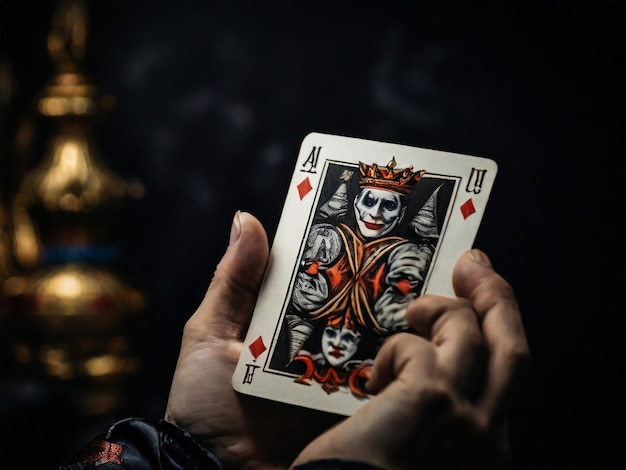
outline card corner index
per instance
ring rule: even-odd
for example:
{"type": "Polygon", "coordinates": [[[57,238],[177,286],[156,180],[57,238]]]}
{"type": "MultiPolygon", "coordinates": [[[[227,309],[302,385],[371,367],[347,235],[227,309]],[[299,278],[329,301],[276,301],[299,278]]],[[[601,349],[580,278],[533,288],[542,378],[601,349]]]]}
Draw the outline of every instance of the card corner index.
{"type": "Polygon", "coordinates": [[[257,395],[249,387],[252,382],[253,376],[257,369],[261,368],[261,366],[256,364],[244,362],[244,361],[241,357],[231,377],[231,386],[236,392],[248,395],[257,395]]]}

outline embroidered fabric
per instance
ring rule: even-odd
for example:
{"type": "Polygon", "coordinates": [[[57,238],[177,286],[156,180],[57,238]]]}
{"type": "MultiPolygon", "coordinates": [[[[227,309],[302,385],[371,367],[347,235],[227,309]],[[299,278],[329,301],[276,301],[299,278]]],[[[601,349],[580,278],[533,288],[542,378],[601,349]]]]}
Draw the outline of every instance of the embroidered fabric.
{"type": "MultiPolygon", "coordinates": [[[[73,457],[66,463],[60,466],[58,470],[91,470],[102,465],[104,469],[147,470],[224,470],[223,465],[212,453],[197,442],[191,435],[174,425],[163,420],[153,422],[140,418],[126,418],[111,425],[88,443],[73,457]]],[[[333,459],[327,459],[309,462],[297,466],[292,470],[382,470],[369,464],[333,459]]]]}

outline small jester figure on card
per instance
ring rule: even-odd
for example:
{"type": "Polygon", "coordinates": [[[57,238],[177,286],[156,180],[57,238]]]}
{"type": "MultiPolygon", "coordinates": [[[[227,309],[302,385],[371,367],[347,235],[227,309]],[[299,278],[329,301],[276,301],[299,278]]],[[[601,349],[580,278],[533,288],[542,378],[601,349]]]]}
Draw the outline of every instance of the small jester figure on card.
{"type": "Polygon", "coordinates": [[[362,329],[353,324],[349,315],[337,315],[329,318],[323,330],[320,343],[321,351],[314,355],[302,348],[294,359],[304,364],[306,368],[300,377],[294,380],[298,383],[309,385],[313,382],[318,382],[328,394],[338,391],[340,387],[348,387],[355,397],[366,397],[367,393],[363,387],[363,379],[367,377],[367,369],[371,367],[372,363],[371,359],[357,359],[356,354],[363,336],[362,329]]]}
{"type": "MultiPolygon", "coordinates": [[[[436,190],[412,218],[404,225],[409,205],[409,196],[425,174],[425,170],[414,171],[412,166],[399,170],[394,157],[385,167],[359,162],[358,190],[350,212],[347,185],[356,172],[344,169],[340,177],[341,184],[328,200],[320,206],[308,234],[291,298],[291,307],[285,317],[290,351],[289,360],[308,364],[305,373],[296,380],[300,383],[320,382],[328,393],[337,390],[337,379],[353,368],[361,374],[362,363],[370,363],[382,339],[388,335],[408,328],[404,315],[407,304],[419,295],[433,256],[438,235],[436,220],[436,190]],[[319,337],[314,330],[322,331],[320,344],[312,347],[311,342],[319,337]],[[313,349],[320,351],[315,362],[311,361],[313,349]],[[369,339],[360,344],[363,336],[369,339]],[[360,359],[349,361],[354,355],[360,359]]],[[[363,394],[356,381],[349,387],[354,394],[363,394]]]]}

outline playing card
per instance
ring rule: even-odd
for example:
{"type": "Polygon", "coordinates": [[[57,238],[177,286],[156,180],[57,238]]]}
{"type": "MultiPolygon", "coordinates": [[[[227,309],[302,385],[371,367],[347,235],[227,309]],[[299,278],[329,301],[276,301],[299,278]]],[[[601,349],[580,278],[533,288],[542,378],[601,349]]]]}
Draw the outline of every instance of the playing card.
{"type": "Polygon", "coordinates": [[[351,415],[371,398],[363,385],[383,340],[398,332],[410,330],[403,316],[408,302],[426,293],[454,296],[451,279],[452,269],[459,256],[473,245],[497,171],[497,164],[490,159],[395,144],[312,132],[303,140],[270,253],[270,258],[241,354],[233,376],[233,388],[242,393],[344,415],[351,415]]]}

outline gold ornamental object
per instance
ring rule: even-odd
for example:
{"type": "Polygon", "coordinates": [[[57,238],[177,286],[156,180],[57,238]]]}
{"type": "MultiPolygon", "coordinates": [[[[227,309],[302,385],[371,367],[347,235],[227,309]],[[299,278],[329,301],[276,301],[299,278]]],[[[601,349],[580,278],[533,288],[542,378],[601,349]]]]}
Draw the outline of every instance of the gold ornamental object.
{"type": "Polygon", "coordinates": [[[11,276],[14,270],[12,227],[10,209],[10,192],[4,187],[9,185],[8,170],[8,154],[7,150],[8,130],[8,112],[13,94],[13,73],[10,60],[5,55],[0,55],[0,319],[6,311],[7,304],[2,293],[2,286],[5,280],[11,276]]]}
{"type": "MultiPolygon", "coordinates": [[[[12,245],[10,221],[10,214],[3,199],[2,194],[0,194],[0,287],[4,282],[12,274],[12,245]]],[[[4,302],[0,302],[0,316],[6,307],[4,302]]]]}
{"type": "Polygon", "coordinates": [[[115,217],[129,193],[129,184],[108,167],[99,154],[95,132],[99,119],[111,108],[112,99],[99,91],[82,69],[88,29],[88,8],[84,0],[66,0],[59,3],[48,39],[49,55],[57,71],[36,98],[34,111],[39,124],[31,134],[32,142],[36,138],[45,143],[42,155],[33,155],[37,146],[29,145],[30,159],[34,163],[22,176],[10,208],[13,237],[13,256],[20,269],[3,281],[2,290],[8,307],[0,320],[0,333],[5,352],[17,371],[74,384],[79,408],[86,413],[104,413],[112,411],[123,402],[122,382],[139,371],[140,364],[133,342],[140,326],[144,303],[143,295],[124,280],[113,268],[119,250],[109,239],[115,217]]]}

